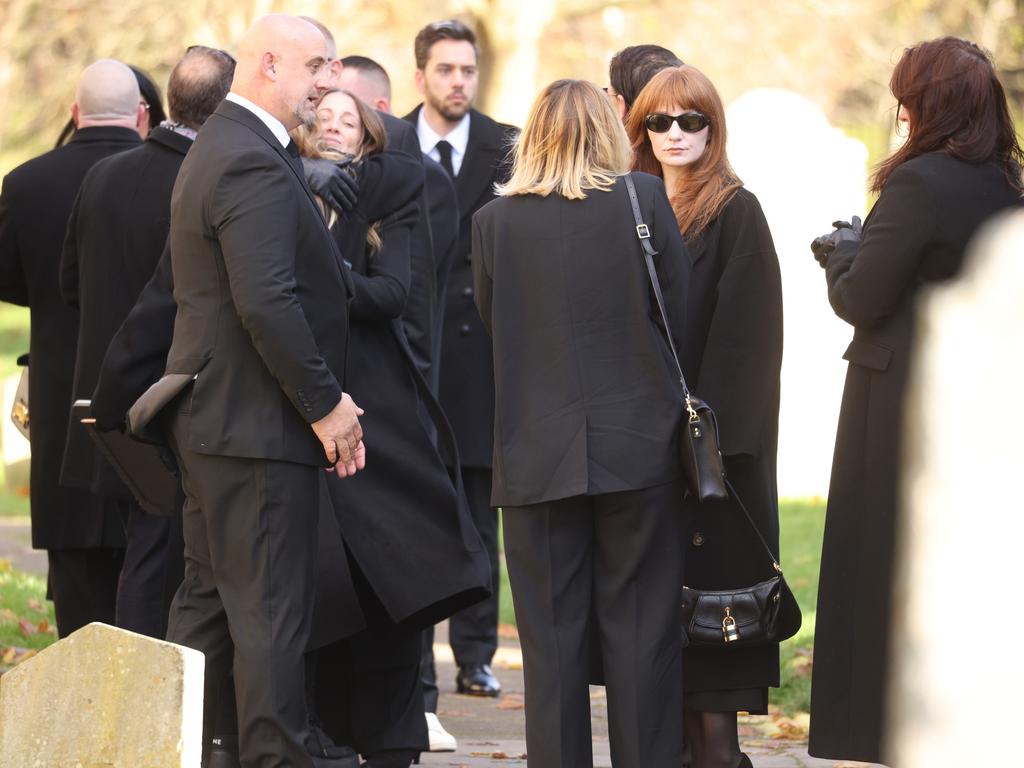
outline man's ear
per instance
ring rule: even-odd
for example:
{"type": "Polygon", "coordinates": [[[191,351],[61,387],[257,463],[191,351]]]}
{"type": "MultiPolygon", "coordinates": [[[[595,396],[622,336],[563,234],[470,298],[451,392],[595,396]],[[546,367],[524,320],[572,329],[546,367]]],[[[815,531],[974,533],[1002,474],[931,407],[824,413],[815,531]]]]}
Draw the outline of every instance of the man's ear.
{"type": "Polygon", "coordinates": [[[77,103],[72,103],[70,110],[71,114],[71,118],[76,128],[78,127],[79,123],[79,115],[80,117],[79,108],[77,103]]]}
{"type": "Polygon", "coordinates": [[[418,68],[415,71],[414,79],[417,90],[420,95],[425,95],[425,79],[423,71],[418,68]]]}
{"type": "Polygon", "coordinates": [[[261,72],[267,77],[272,80],[277,80],[276,61],[274,54],[270,52],[265,52],[261,58],[261,72]]]}
{"type": "Polygon", "coordinates": [[[383,97],[378,97],[374,102],[374,107],[376,110],[384,113],[391,114],[391,107],[390,103],[388,99],[383,97]]]}
{"type": "Polygon", "coordinates": [[[137,108],[136,127],[136,131],[144,138],[148,135],[149,129],[149,110],[146,105],[141,100],[137,108]]]}
{"type": "Polygon", "coordinates": [[[614,96],[614,104],[621,120],[624,121],[628,111],[624,98],[621,94],[616,93],[614,96]]]}

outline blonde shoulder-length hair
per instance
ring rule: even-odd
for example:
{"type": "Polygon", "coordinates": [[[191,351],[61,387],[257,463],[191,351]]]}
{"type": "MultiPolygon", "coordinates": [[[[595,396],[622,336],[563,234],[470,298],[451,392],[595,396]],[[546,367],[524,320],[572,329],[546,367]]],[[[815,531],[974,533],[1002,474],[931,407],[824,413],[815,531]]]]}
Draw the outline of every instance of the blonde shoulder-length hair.
{"type": "Polygon", "coordinates": [[[632,160],[632,153],[627,135],[605,93],[594,84],[584,80],[562,79],[549,84],[535,101],[524,128],[512,150],[512,173],[507,183],[496,186],[496,195],[507,196],[531,194],[546,196],[554,192],[568,199],[585,199],[587,190],[608,191],[617,178],[628,171],[632,160]]]}

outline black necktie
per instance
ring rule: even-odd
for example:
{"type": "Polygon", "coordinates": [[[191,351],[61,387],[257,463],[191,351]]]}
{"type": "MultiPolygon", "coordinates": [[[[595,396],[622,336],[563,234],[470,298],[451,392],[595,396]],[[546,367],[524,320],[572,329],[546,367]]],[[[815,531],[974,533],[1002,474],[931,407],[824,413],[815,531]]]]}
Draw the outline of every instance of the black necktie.
{"type": "Polygon", "coordinates": [[[439,154],[440,159],[440,163],[449,175],[454,179],[455,175],[452,162],[452,145],[445,140],[441,140],[436,143],[436,148],[439,154]]]}
{"type": "Polygon", "coordinates": [[[298,146],[294,140],[289,139],[289,141],[286,147],[286,151],[290,154],[292,158],[297,159],[300,157],[298,146]]]}

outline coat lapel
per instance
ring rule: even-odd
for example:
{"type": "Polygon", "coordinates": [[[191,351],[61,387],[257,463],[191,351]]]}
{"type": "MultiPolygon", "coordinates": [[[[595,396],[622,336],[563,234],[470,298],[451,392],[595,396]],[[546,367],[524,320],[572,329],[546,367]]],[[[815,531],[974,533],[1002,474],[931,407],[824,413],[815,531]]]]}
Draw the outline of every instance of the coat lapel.
{"type": "Polygon", "coordinates": [[[306,197],[316,213],[316,217],[323,229],[324,234],[329,243],[332,254],[339,269],[350,300],[354,293],[354,286],[334,237],[330,231],[313,194],[300,170],[301,164],[294,162],[292,157],[263,122],[255,115],[247,109],[230,101],[224,100],[216,111],[226,118],[243,124],[255,132],[282,160],[295,176],[306,197]]]}

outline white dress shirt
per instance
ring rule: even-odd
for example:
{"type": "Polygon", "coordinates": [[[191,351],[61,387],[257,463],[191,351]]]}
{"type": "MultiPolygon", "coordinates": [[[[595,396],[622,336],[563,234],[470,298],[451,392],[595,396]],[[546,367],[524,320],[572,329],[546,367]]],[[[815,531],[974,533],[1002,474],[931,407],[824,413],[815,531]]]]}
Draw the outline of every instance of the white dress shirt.
{"type": "Polygon", "coordinates": [[[455,176],[459,174],[468,144],[471,116],[468,111],[454,129],[445,136],[441,136],[430,127],[425,118],[423,107],[418,113],[417,132],[422,152],[439,163],[441,159],[436,146],[439,141],[445,140],[452,146],[452,166],[455,176]]]}
{"type": "Polygon", "coordinates": [[[268,112],[249,100],[233,92],[229,92],[225,98],[229,101],[235,103],[251,112],[263,122],[277,139],[281,143],[282,147],[287,147],[290,141],[290,137],[287,130],[283,124],[268,112]]]}

